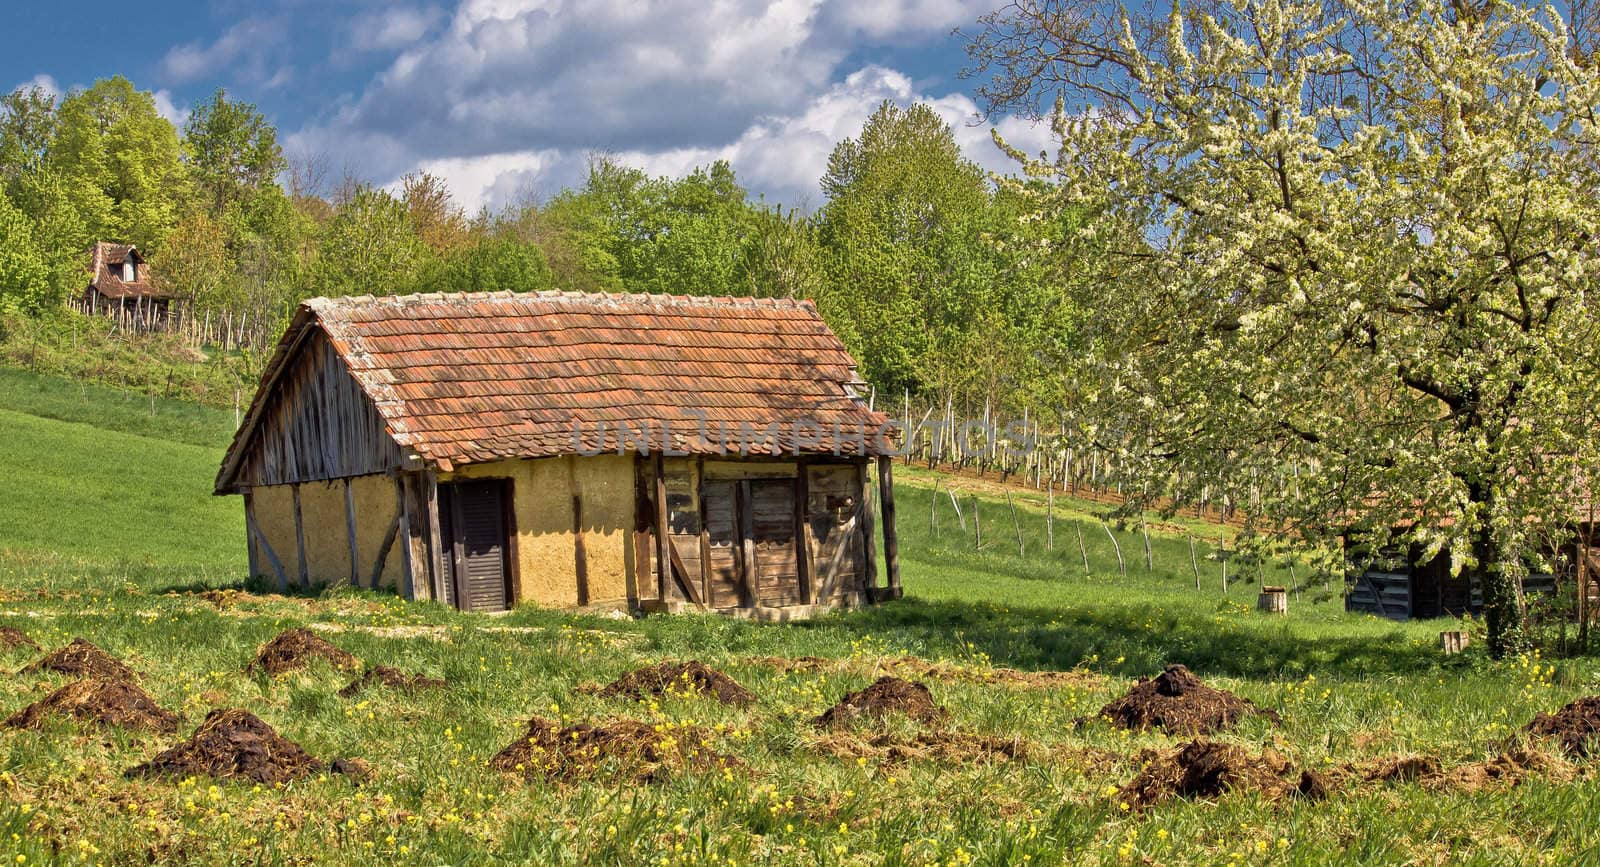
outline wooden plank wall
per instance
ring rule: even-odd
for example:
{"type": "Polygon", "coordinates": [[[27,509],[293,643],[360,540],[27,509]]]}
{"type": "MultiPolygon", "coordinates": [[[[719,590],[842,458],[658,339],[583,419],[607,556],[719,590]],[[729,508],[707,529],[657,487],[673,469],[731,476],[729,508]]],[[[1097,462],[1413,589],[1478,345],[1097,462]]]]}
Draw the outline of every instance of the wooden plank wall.
{"type": "Polygon", "coordinates": [[[258,422],[239,467],[238,484],[253,486],[319,481],[398,470],[404,459],[400,448],[389,435],[375,407],[321,332],[311,332],[275,385],[269,403],[258,422]]]}

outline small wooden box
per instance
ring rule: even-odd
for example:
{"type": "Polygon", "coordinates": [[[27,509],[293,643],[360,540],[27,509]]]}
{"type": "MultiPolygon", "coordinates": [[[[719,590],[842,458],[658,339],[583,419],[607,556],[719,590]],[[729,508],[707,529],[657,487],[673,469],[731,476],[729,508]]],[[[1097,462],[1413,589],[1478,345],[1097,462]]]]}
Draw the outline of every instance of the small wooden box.
{"type": "Polygon", "coordinates": [[[1441,650],[1446,654],[1454,654],[1462,652],[1467,649],[1470,643],[1469,633],[1462,631],[1442,631],[1440,635],[1441,650]]]}
{"type": "Polygon", "coordinates": [[[1258,611],[1275,614],[1287,614],[1288,598],[1286,588],[1273,586],[1263,586],[1258,597],[1258,611]]]}

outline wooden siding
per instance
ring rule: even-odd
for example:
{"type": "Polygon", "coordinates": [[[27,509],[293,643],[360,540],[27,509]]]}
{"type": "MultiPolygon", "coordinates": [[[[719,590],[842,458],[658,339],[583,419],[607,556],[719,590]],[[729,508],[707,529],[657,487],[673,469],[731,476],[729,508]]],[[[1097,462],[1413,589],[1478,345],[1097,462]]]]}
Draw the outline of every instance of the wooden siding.
{"type": "Polygon", "coordinates": [[[311,331],[294,355],[289,358],[274,388],[274,399],[266,406],[244,447],[236,482],[249,487],[321,481],[399,470],[403,462],[402,452],[388,432],[374,405],[321,332],[311,331]]]}

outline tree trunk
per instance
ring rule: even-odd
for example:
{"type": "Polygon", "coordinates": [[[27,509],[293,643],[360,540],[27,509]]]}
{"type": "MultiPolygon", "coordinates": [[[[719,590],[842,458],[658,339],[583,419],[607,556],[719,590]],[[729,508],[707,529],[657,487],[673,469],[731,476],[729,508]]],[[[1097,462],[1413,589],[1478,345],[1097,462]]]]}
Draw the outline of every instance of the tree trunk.
{"type": "Polygon", "coordinates": [[[1525,628],[1522,600],[1516,569],[1489,527],[1478,529],[1473,542],[1474,554],[1477,561],[1476,572],[1482,588],[1488,648],[1491,657],[1498,659],[1524,652],[1529,649],[1529,637],[1525,628]]]}

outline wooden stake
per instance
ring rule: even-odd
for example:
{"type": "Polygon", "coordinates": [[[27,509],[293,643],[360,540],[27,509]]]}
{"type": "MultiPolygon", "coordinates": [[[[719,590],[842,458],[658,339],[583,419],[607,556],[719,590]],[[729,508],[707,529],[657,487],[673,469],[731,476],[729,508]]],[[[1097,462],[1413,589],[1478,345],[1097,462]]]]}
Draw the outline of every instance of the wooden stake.
{"type": "Polygon", "coordinates": [[[946,490],[959,521],[963,535],[967,529],[963,511],[962,510],[953,488],[947,488],[946,490]]]}
{"type": "Polygon", "coordinates": [[[975,550],[981,550],[981,521],[979,515],[979,498],[975,495],[972,507],[972,511],[974,518],[975,550]]]}
{"type": "Polygon", "coordinates": [[[1144,515],[1141,512],[1140,524],[1140,528],[1143,539],[1146,567],[1147,572],[1153,572],[1153,554],[1144,515]]]}
{"type": "Polygon", "coordinates": [[[1224,535],[1219,534],[1219,560],[1221,561],[1222,583],[1223,594],[1227,595],[1228,585],[1227,561],[1224,535]]]}
{"type": "Polygon", "coordinates": [[[1047,551],[1053,551],[1053,491],[1054,477],[1047,479],[1047,551]]]}
{"type": "Polygon", "coordinates": [[[1019,558],[1025,555],[1024,542],[1015,510],[1013,498],[1008,489],[1006,495],[1010,515],[1014,528],[1019,549],[1019,558]]]}
{"type": "Polygon", "coordinates": [[[1198,564],[1193,536],[1189,535],[1187,538],[1191,560],[1195,578],[1196,590],[1201,590],[1201,576],[1198,564]]]}
{"type": "Polygon", "coordinates": [[[930,535],[937,535],[937,518],[936,514],[937,496],[941,480],[936,479],[930,499],[930,518],[929,529],[930,535]]]}
{"type": "Polygon", "coordinates": [[[1073,523],[1083,563],[1086,577],[1091,573],[1091,569],[1081,528],[1081,524],[1078,520],[1074,519],[1073,523]]]}
{"type": "Polygon", "coordinates": [[[1124,575],[1126,574],[1125,562],[1118,542],[1108,525],[1102,520],[1102,527],[1113,544],[1119,566],[1119,574],[1124,575]]]}

